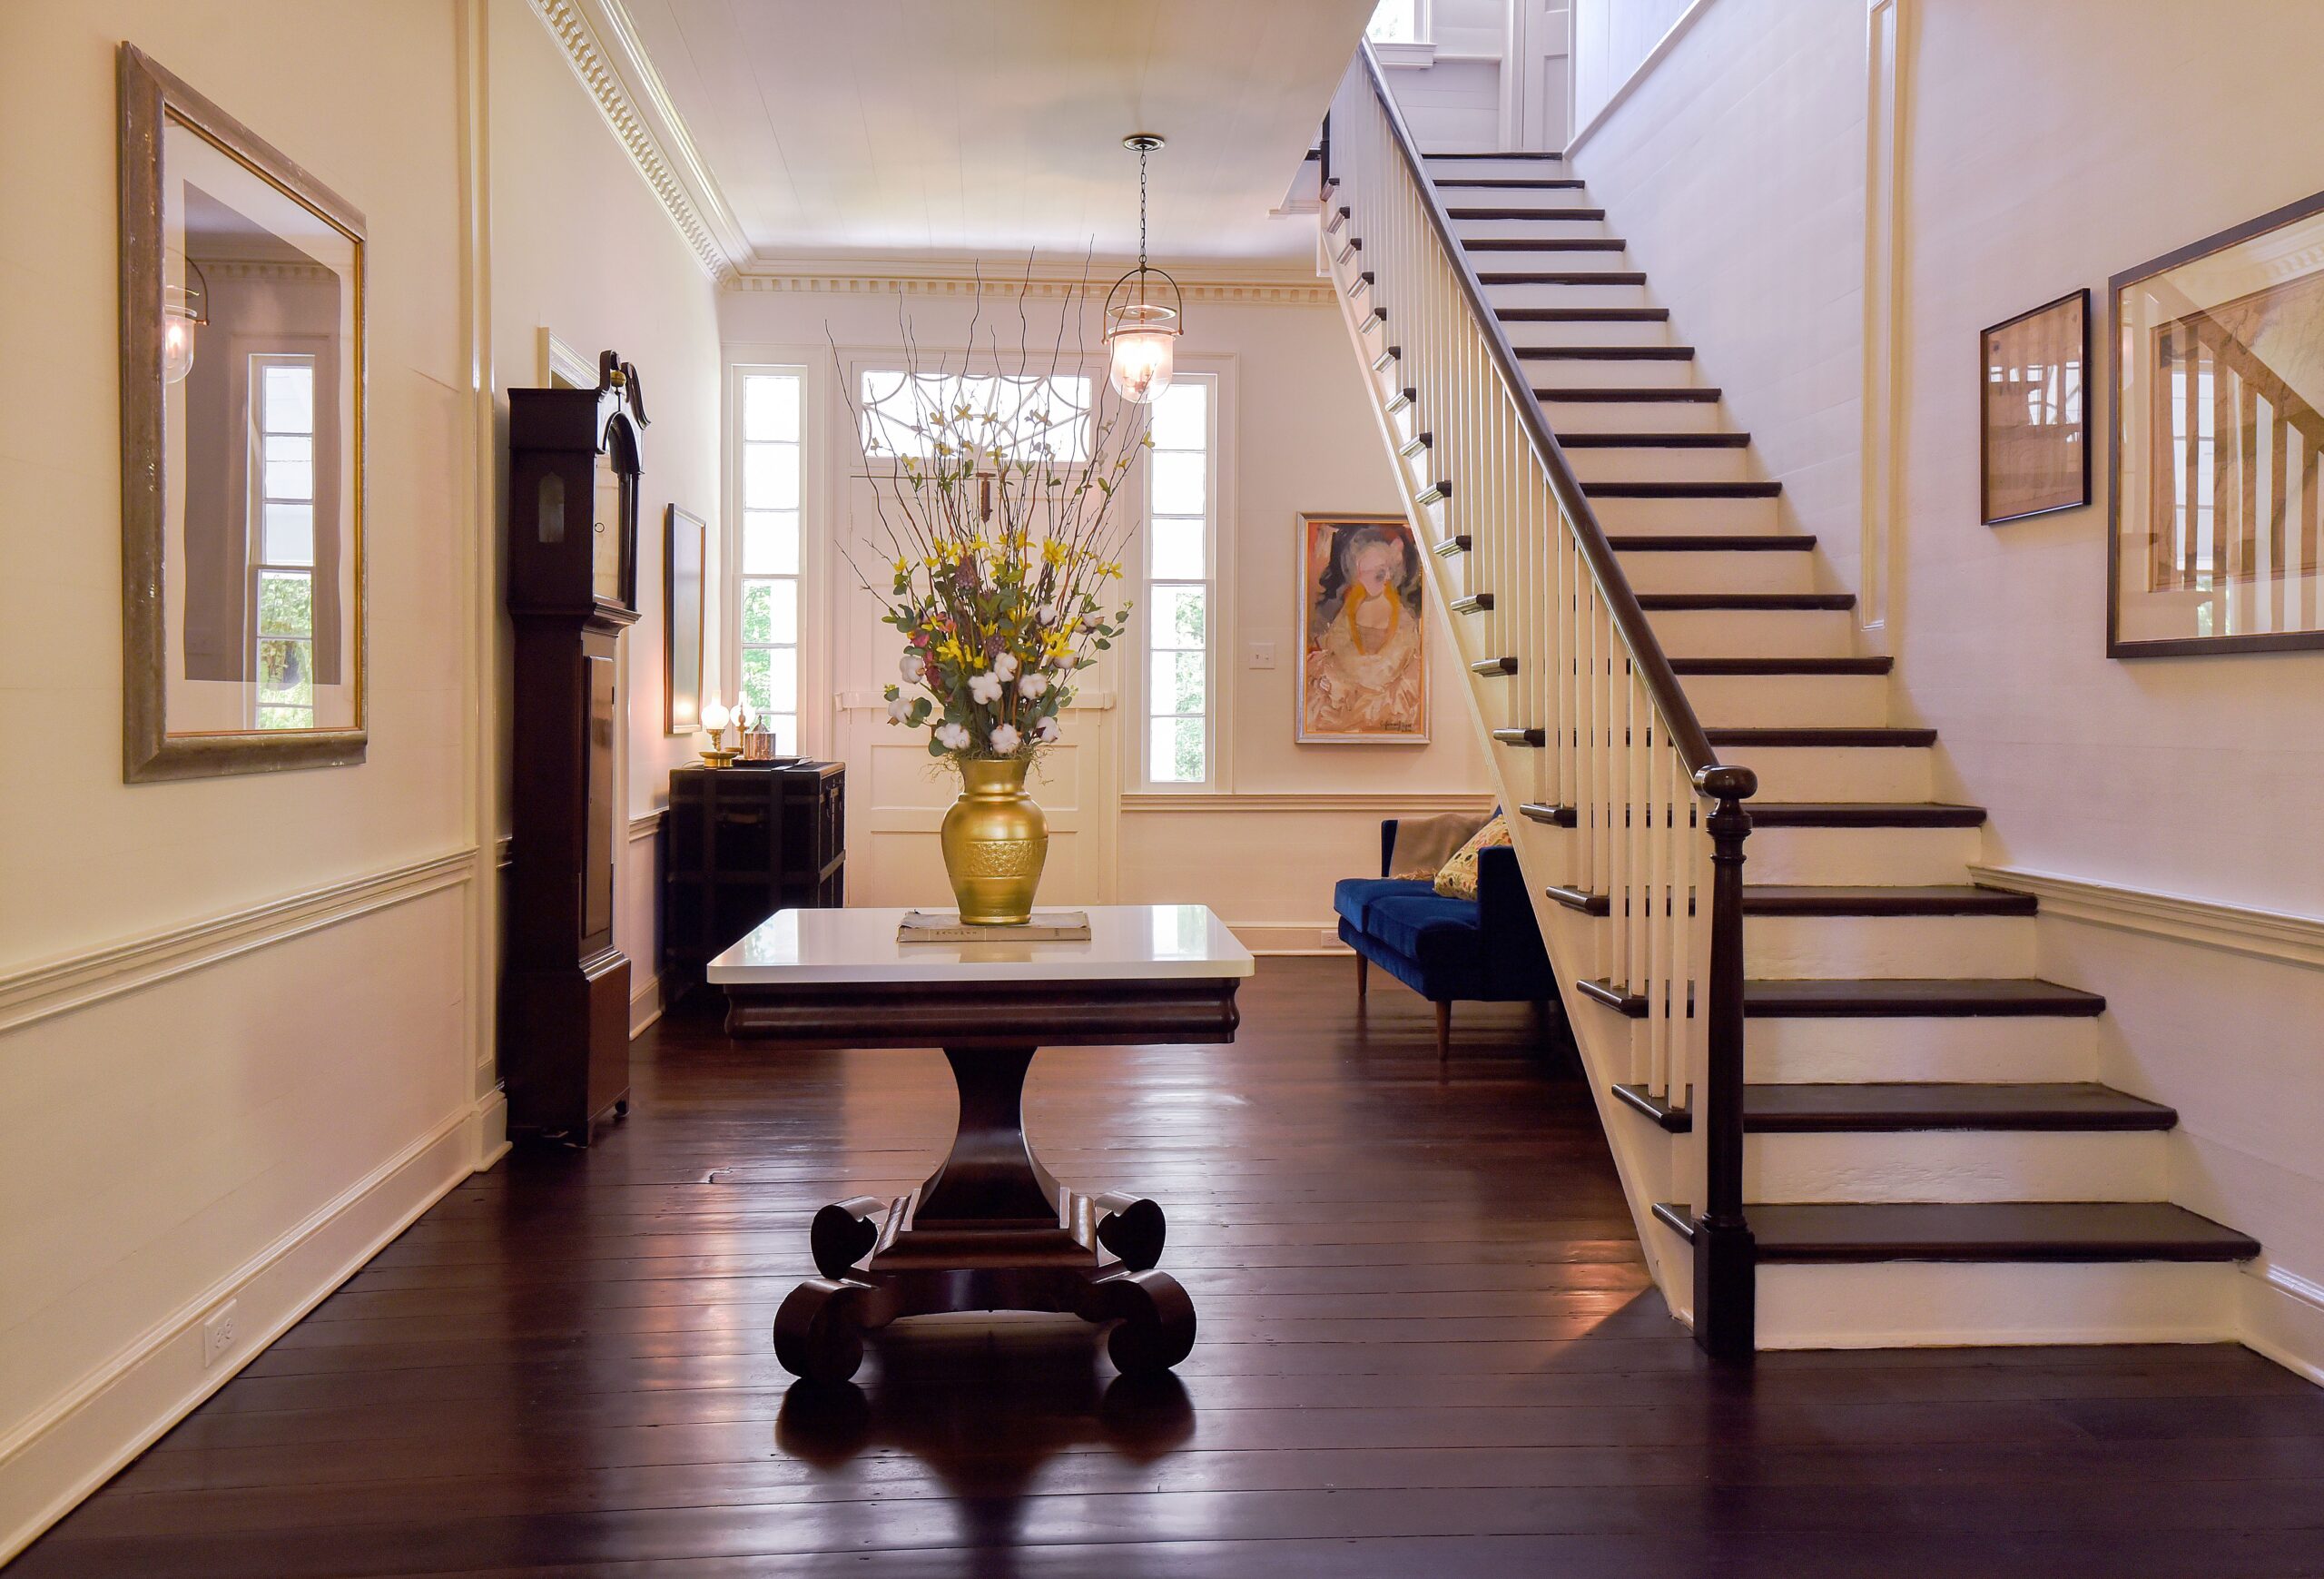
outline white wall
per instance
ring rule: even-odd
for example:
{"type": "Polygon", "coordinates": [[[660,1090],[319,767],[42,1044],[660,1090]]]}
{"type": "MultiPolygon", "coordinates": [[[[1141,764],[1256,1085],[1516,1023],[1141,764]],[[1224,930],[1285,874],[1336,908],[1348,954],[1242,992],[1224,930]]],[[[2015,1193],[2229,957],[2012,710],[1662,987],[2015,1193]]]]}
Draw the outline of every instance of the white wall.
{"type": "Polygon", "coordinates": [[[1698,0],[1572,0],[1573,121],[1577,130],[1587,126],[1640,67],[1662,39],[1698,0]]]}
{"type": "MultiPolygon", "coordinates": [[[[1332,882],[1377,870],[1377,821],[1399,808],[1485,795],[1488,777],[1443,631],[1434,632],[1433,741],[1424,747],[1302,746],[1294,743],[1292,703],[1299,660],[1295,548],[1300,510],[1395,511],[1398,496],[1330,304],[1246,305],[1196,300],[1188,303],[1185,365],[1219,370],[1230,386],[1236,428],[1226,439],[1232,495],[1221,510],[1229,619],[1218,648],[1229,694],[1221,793],[1170,809],[1127,809],[1115,830],[1111,897],[1118,901],[1206,903],[1260,947],[1315,947],[1329,921],[1332,882]],[[1245,663],[1251,640],[1275,642],[1276,667],[1255,670],[1245,663]],[[1333,805],[1316,797],[1359,796],[1355,804],[1333,805]],[[1265,881],[1252,880],[1258,859],[1267,861],[1265,881]]],[[[811,370],[811,448],[824,475],[807,479],[808,499],[822,501],[822,533],[832,532],[849,439],[832,370],[832,340],[847,353],[896,344],[899,297],[891,291],[728,291],[720,303],[730,359],[803,364],[811,370]]],[[[877,643],[876,609],[847,584],[826,541],[822,590],[809,592],[810,607],[825,608],[824,655],[805,654],[802,663],[824,676],[821,698],[884,684],[891,649],[877,643]]],[[[900,300],[922,346],[960,345],[970,313],[966,298],[913,294],[900,300]]],[[[810,693],[803,730],[809,751],[837,750],[834,721],[810,693]]],[[[852,801],[860,818],[869,787],[862,763],[851,761],[852,801]]],[[[1032,317],[1056,326],[1056,303],[1035,301],[1032,317]]],[[[1118,676],[1096,671],[1092,690],[1119,686],[1118,676]]],[[[986,307],[1014,319],[1014,302],[1003,296],[986,307]]]]}
{"type": "MultiPolygon", "coordinates": [[[[2324,780],[2324,653],[2113,662],[2104,656],[2107,531],[2102,464],[2093,508],[1990,529],[1977,521],[1976,344],[1982,327],[2084,284],[2103,311],[2109,274],[2324,187],[2324,137],[2305,63],[2324,51],[2324,9],[2219,0],[2194,27],[2180,4],[2113,0],[1906,0],[1899,264],[1899,492],[1890,620],[1906,712],[1942,729],[1943,794],[1990,807],[1988,862],[2145,892],[2324,918],[2324,843],[2313,835],[2316,785],[2324,780]]],[[[1786,486],[1795,525],[1821,533],[1838,583],[1855,585],[1864,310],[1866,9],[1859,0],[1717,0],[1582,147],[1577,163],[1651,282],[1786,486]]],[[[2177,1105],[2173,1195],[2260,1238],[2270,1275],[2324,1285],[2324,1173],[2312,1140],[2324,1127],[2324,1077],[2315,1028],[2324,991],[2314,967],[2148,934],[2050,915],[2040,925],[2045,971],[2110,996],[2105,1072],[2118,1086],[2177,1105]]],[[[2324,1365],[2324,1307],[2269,1330],[2306,1332],[2307,1364],[2324,1365]]],[[[2092,435],[2102,446],[2108,403],[2100,399],[2092,435]]],[[[2254,1311],[2294,1308],[2271,1293],[2254,1311]]]]}
{"type": "MultiPolygon", "coordinates": [[[[75,0],[0,11],[0,355],[16,374],[0,380],[0,573],[18,594],[0,632],[0,1077],[11,1097],[0,1110],[0,1559],[5,1557],[219,1384],[499,1145],[490,1031],[497,923],[491,874],[502,760],[489,723],[500,696],[496,432],[472,369],[505,385],[537,382],[534,331],[547,322],[586,353],[611,343],[649,372],[648,500],[657,513],[641,591],[655,610],[632,637],[632,805],[643,807],[678,743],[659,740],[659,503],[716,509],[716,331],[711,288],[524,0],[75,0]],[[369,740],[368,762],[351,768],[130,786],[121,784],[114,44],[129,39],[302,163],[368,217],[369,740]],[[498,251],[490,268],[474,267],[465,213],[488,181],[498,251]],[[235,1339],[217,1365],[203,1365],[202,1321],[231,1298],[235,1339]]],[[[633,879],[623,943],[649,962],[652,944],[633,879]]]]}
{"type": "Polygon", "coordinates": [[[1423,148],[1433,151],[1474,151],[1501,147],[1501,74],[1506,44],[1506,0],[1433,0],[1429,21],[1433,60],[1416,59],[1403,64],[1410,52],[1385,46],[1391,88],[1423,148]]]}
{"type": "MultiPolygon", "coordinates": [[[[598,351],[613,348],[638,369],[651,423],[644,431],[637,593],[641,617],[620,641],[628,725],[625,756],[628,816],[642,819],[667,805],[669,768],[695,759],[701,737],[665,735],[665,510],[671,501],[714,523],[721,511],[719,340],[715,286],[587,94],[555,39],[523,0],[495,0],[490,8],[493,239],[491,299],[497,421],[505,444],[507,389],[545,383],[537,342],[544,326],[594,366],[598,351]]],[[[632,961],[633,1022],[640,1025],[658,1011],[658,834],[644,829],[620,847],[615,942],[632,961]]],[[[499,696],[507,696],[508,627],[499,622],[499,696]]],[[[506,774],[499,775],[498,830],[507,834],[506,774]]],[[[505,537],[506,497],[495,506],[495,542],[505,537]]],[[[500,607],[504,593],[496,560],[491,605],[500,607]]],[[[715,616],[705,646],[715,653],[715,616]]]]}

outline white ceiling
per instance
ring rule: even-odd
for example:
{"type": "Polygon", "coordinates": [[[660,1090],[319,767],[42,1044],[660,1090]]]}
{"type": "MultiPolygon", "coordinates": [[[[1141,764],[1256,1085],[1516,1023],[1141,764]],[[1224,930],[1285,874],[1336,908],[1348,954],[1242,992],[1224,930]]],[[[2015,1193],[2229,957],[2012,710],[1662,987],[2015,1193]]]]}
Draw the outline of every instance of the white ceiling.
{"type": "Polygon", "coordinates": [[[631,36],[608,54],[653,116],[728,252],[742,267],[1021,252],[1037,246],[1047,263],[1076,263],[1093,243],[1101,262],[1128,257],[1137,250],[1136,156],[1119,144],[1128,132],[1155,131],[1169,140],[1151,163],[1153,255],[1160,262],[1274,269],[1311,260],[1313,222],[1274,217],[1368,18],[1374,0],[600,0],[585,7],[631,36]]]}

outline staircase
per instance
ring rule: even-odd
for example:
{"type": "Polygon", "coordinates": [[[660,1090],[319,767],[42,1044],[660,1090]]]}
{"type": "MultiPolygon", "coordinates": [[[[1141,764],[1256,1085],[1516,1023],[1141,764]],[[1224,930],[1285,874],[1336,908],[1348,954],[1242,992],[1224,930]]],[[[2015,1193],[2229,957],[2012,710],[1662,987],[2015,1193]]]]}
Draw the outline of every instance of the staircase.
{"type": "Polygon", "coordinates": [[[1862,650],[1853,597],[1820,576],[1816,537],[1784,528],[1779,496],[1620,239],[1555,153],[1418,153],[1366,47],[1344,82],[1327,123],[1321,242],[1450,621],[1524,868],[1649,1261],[1670,1304],[1718,1354],[1757,1347],[2218,1339],[2233,1334],[2236,1267],[2258,1244],[2166,1200],[2172,1110],[2095,1081],[2102,999],[2036,973],[2034,897],[1971,884],[1985,812],[1932,797],[1934,729],[1894,725],[1889,658],[1862,650]]]}

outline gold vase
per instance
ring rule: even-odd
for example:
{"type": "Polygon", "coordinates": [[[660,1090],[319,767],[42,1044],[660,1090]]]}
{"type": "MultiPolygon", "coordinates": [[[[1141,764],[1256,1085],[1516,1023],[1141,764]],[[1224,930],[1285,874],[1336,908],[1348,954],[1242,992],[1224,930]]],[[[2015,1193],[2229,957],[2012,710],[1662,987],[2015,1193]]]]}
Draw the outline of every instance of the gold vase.
{"type": "Polygon", "coordinates": [[[1028,759],[1001,760],[965,760],[959,763],[964,790],[942,820],[940,838],[945,864],[963,923],[1000,926],[1028,922],[1049,847],[1045,814],[1024,792],[1028,759]]]}

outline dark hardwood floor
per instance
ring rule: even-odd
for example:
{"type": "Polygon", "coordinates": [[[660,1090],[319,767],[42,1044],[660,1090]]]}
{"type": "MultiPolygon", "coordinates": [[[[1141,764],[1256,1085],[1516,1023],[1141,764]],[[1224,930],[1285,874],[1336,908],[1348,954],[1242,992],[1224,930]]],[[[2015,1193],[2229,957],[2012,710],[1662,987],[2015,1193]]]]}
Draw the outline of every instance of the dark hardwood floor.
{"type": "Polygon", "coordinates": [[[2040,1575],[2043,1579],[2310,1579],[2324,1573],[2324,1393],[2237,1347],[1771,1354],[1744,1373],[1711,1369],[1652,1292],[1586,1094],[1530,1050],[1523,1010],[1462,1006],[1449,1072],[1439,1078],[1428,1007],[1382,980],[1364,1019],[1345,961],[1264,963],[1233,1048],[1046,1051],[1034,1066],[1029,1116],[1046,1158],[1070,1183],[1150,1191],[1171,1216],[1165,1265],[1194,1293],[1202,1330],[1176,1378],[1118,1383],[1095,1334],[1069,1318],[936,1317],[877,1337],[856,1387],[821,1396],[792,1388],[769,1350],[774,1308],[810,1265],[807,1219],[827,1199],[902,1189],[933,1164],[950,1132],[950,1081],[935,1052],[803,1053],[727,1041],[705,1018],[671,1020],[638,1043],[636,1110],[589,1154],[521,1153],[456,1191],[229,1386],[23,1557],[10,1579],[461,1574],[1336,1579],[1393,1575],[2040,1575]]]}

